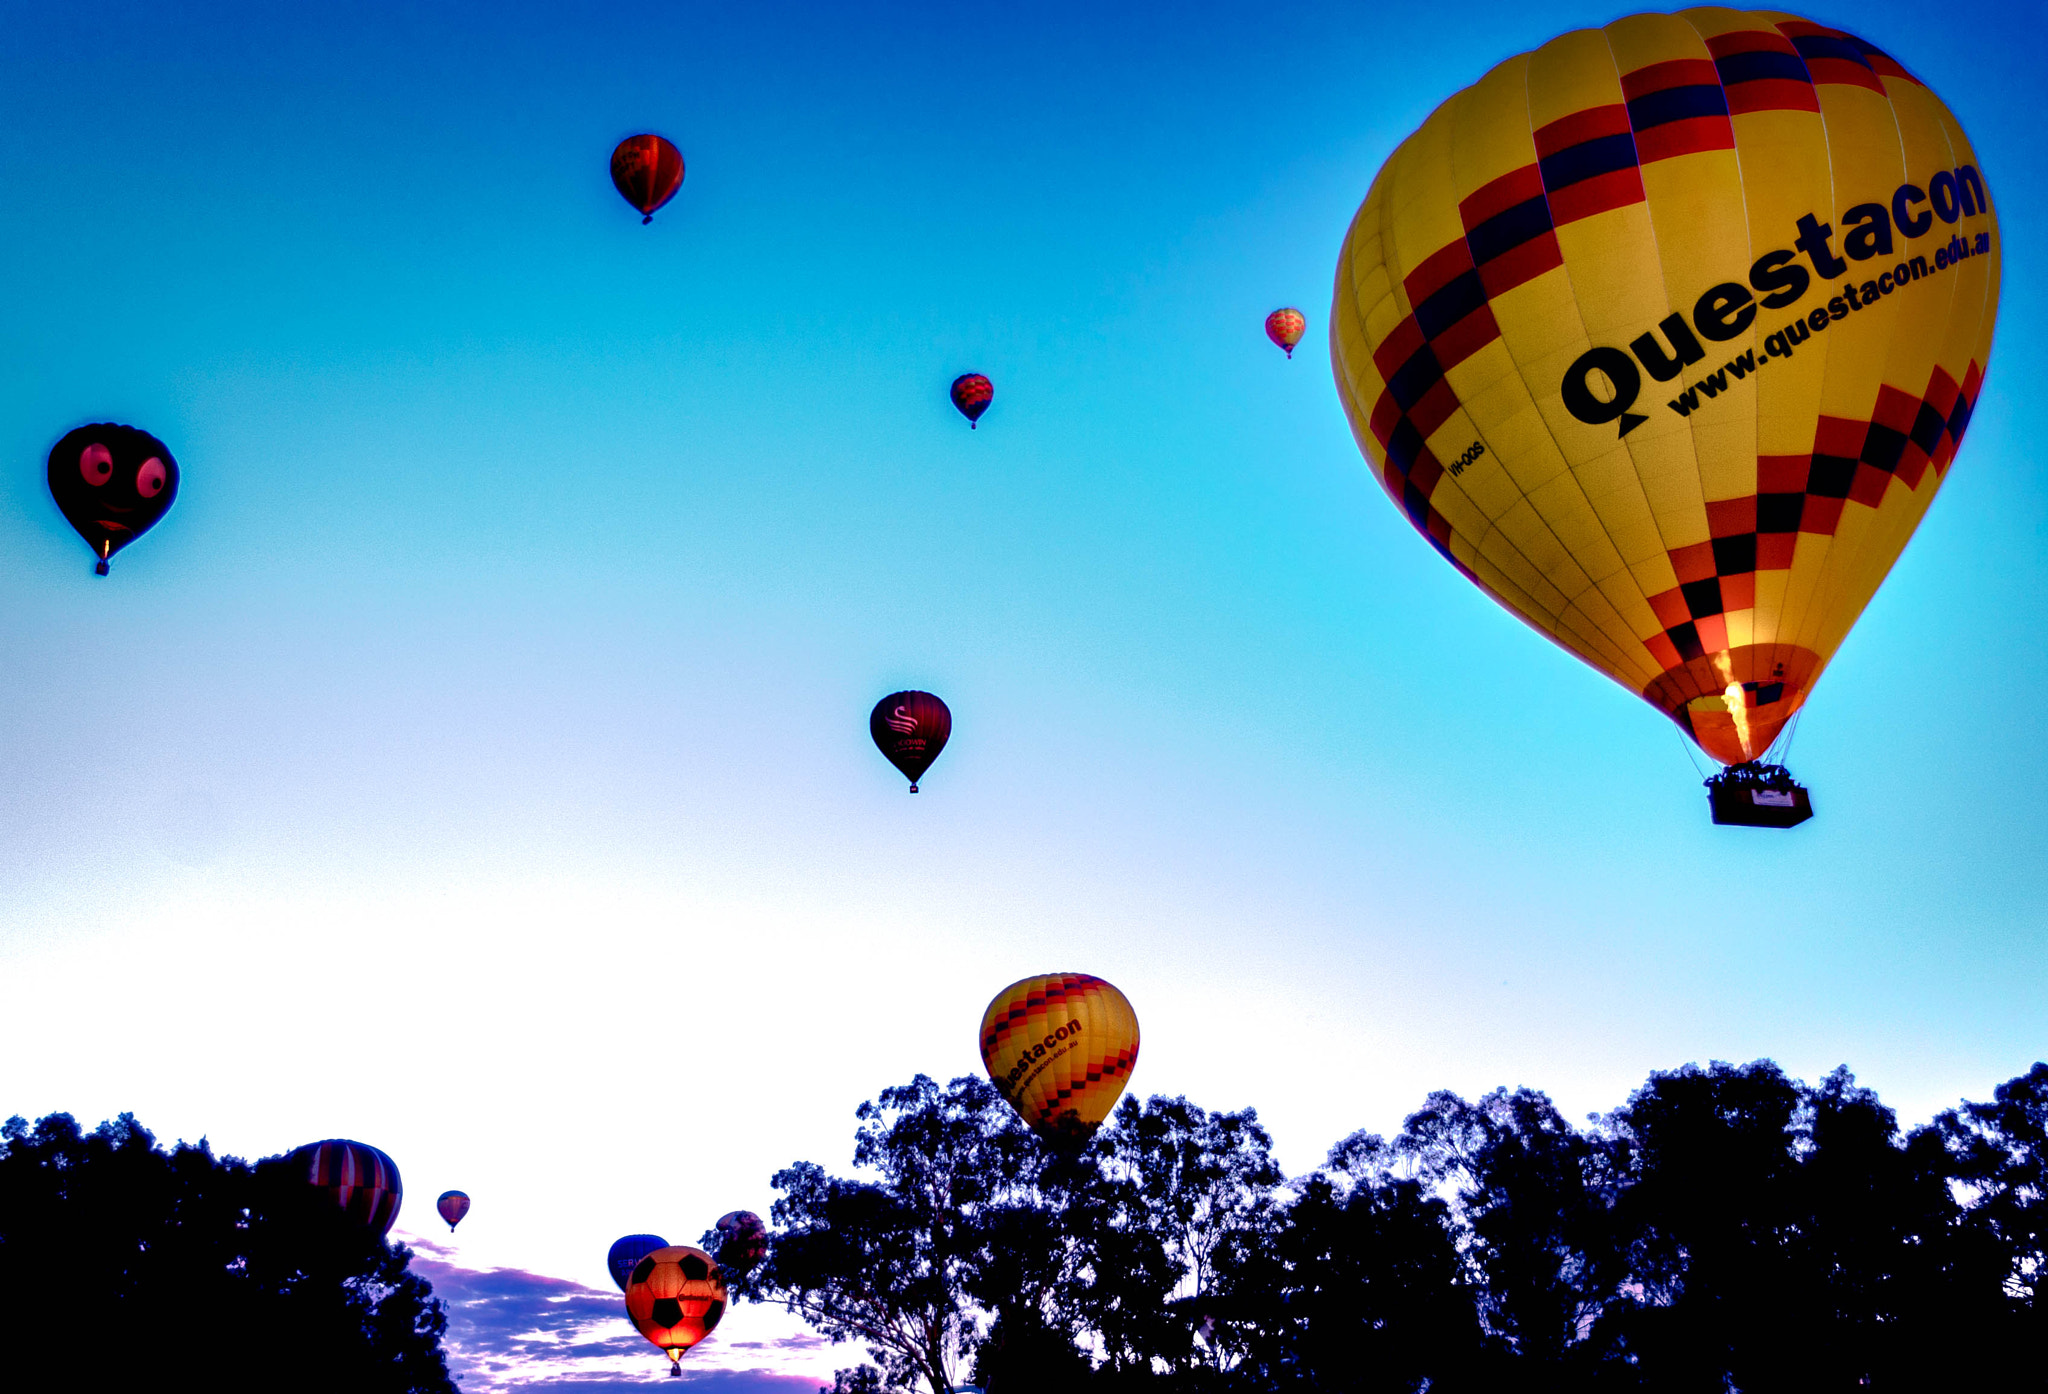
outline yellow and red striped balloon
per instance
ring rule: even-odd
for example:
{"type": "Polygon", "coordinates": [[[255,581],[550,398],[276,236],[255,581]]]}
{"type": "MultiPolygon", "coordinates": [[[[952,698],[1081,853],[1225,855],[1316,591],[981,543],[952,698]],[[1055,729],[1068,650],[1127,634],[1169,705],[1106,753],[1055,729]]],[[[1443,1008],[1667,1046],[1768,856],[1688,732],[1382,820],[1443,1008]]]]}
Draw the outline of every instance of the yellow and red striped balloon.
{"type": "Polygon", "coordinates": [[[1526,622],[1651,702],[1724,764],[1760,758],[1808,694],[1917,526],[1949,468],[1980,393],[1995,320],[2002,252],[1986,179],[1954,115],[1896,60],[1857,37],[1780,12],[1705,8],[1629,17],[1510,59],[1440,106],[1381,168],[1343,243],[1332,313],[1332,366],[1357,440],[1399,508],[1452,565],[1526,622]]]}
{"type": "Polygon", "coordinates": [[[996,995],[983,1015],[980,1033],[981,1057],[996,1088],[1034,1130],[1057,1141],[1085,1141],[1110,1114],[1135,1064],[1140,1044],[1137,1018],[1124,994],[1103,979],[1080,973],[1058,973],[1021,979],[996,995]]]}
{"type": "Polygon", "coordinates": [[[1289,307],[1275,310],[1268,315],[1265,321],[1265,333],[1275,345],[1283,348],[1290,360],[1294,347],[1298,344],[1306,329],[1306,318],[1300,310],[1289,307]]]}

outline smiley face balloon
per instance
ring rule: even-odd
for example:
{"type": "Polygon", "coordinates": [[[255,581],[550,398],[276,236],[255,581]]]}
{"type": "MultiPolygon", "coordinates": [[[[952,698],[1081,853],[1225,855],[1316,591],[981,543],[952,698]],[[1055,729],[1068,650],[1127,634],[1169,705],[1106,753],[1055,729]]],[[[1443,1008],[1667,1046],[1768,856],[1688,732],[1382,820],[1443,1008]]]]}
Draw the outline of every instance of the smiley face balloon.
{"type": "Polygon", "coordinates": [[[53,500],[99,558],[96,573],[108,575],[110,557],[148,530],[168,511],[178,492],[180,473],[173,455],[158,437],[124,425],[94,424],[70,431],[50,451],[47,476],[53,500]]]}

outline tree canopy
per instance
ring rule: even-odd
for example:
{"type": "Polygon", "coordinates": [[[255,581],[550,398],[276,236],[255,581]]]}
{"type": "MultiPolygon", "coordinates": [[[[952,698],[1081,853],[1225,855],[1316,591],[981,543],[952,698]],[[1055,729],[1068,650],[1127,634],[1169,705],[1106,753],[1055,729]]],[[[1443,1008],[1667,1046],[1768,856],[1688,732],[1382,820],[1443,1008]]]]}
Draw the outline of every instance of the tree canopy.
{"type": "Polygon", "coordinates": [[[164,1148],[128,1113],[85,1133],[68,1114],[53,1114],[34,1123],[10,1117],[0,1132],[0,1308],[9,1334],[8,1369],[23,1389],[91,1388],[164,1380],[218,1390],[366,1391],[375,1394],[456,1394],[441,1351],[444,1314],[426,1281],[408,1271],[410,1254],[351,1220],[274,1161],[254,1165],[213,1154],[205,1142],[164,1148]]]}
{"type": "Polygon", "coordinates": [[[970,1379],[991,1394],[1047,1389],[1238,1391],[1726,1391],[1924,1390],[2034,1363],[2048,1322],[2037,1293],[2048,1237],[2048,1063],[1912,1131],[1843,1068],[1810,1087],[1764,1061],[1656,1072],[1619,1108],[1575,1126],[1540,1091],[1502,1088],[1474,1101],[1433,1093],[1393,1138],[1354,1133],[1307,1176],[1284,1178],[1254,1111],[1212,1113],[1182,1098],[1128,1099],[1079,1155],[1048,1149],[981,1079],[915,1079],[860,1107],[851,1178],[804,1161],[778,1172],[769,1254],[739,1288],[743,1297],[785,1303],[829,1337],[866,1348],[870,1361],[840,1372],[837,1391],[952,1391],[970,1379]]]}

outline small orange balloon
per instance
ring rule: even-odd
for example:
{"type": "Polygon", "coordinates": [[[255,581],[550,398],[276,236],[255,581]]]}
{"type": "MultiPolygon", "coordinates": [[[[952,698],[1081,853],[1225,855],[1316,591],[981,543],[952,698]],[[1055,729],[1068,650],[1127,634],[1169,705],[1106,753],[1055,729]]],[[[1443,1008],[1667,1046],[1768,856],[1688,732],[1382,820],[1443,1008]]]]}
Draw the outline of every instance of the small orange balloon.
{"type": "Polygon", "coordinates": [[[1274,344],[1283,348],[1291,360],[1293,349],[1304,335],[1306,324],[1305,318],[1300,310],[1292,308],[1281,308],[1272,312],[1265,320],[1265,331],[1274,344]]]}

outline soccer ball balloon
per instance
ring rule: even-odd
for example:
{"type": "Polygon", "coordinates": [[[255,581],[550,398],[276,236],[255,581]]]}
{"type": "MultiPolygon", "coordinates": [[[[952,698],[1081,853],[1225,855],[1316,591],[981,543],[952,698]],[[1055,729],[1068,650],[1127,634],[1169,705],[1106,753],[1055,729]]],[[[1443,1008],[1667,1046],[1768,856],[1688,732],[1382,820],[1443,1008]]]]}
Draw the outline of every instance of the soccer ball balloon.
{"type": "Polygon", "coordinates": [[[630,1273],[624,1293],[628,1315],[642,1335],[670,1355],[672,1376],[679,1375],[679,1356],[702,1340],[717,1326],[725,1311],[728,1291],[717,1261],[700,1248],[678,1245],[659,1249],[643,1257],[630,1273]]]}

